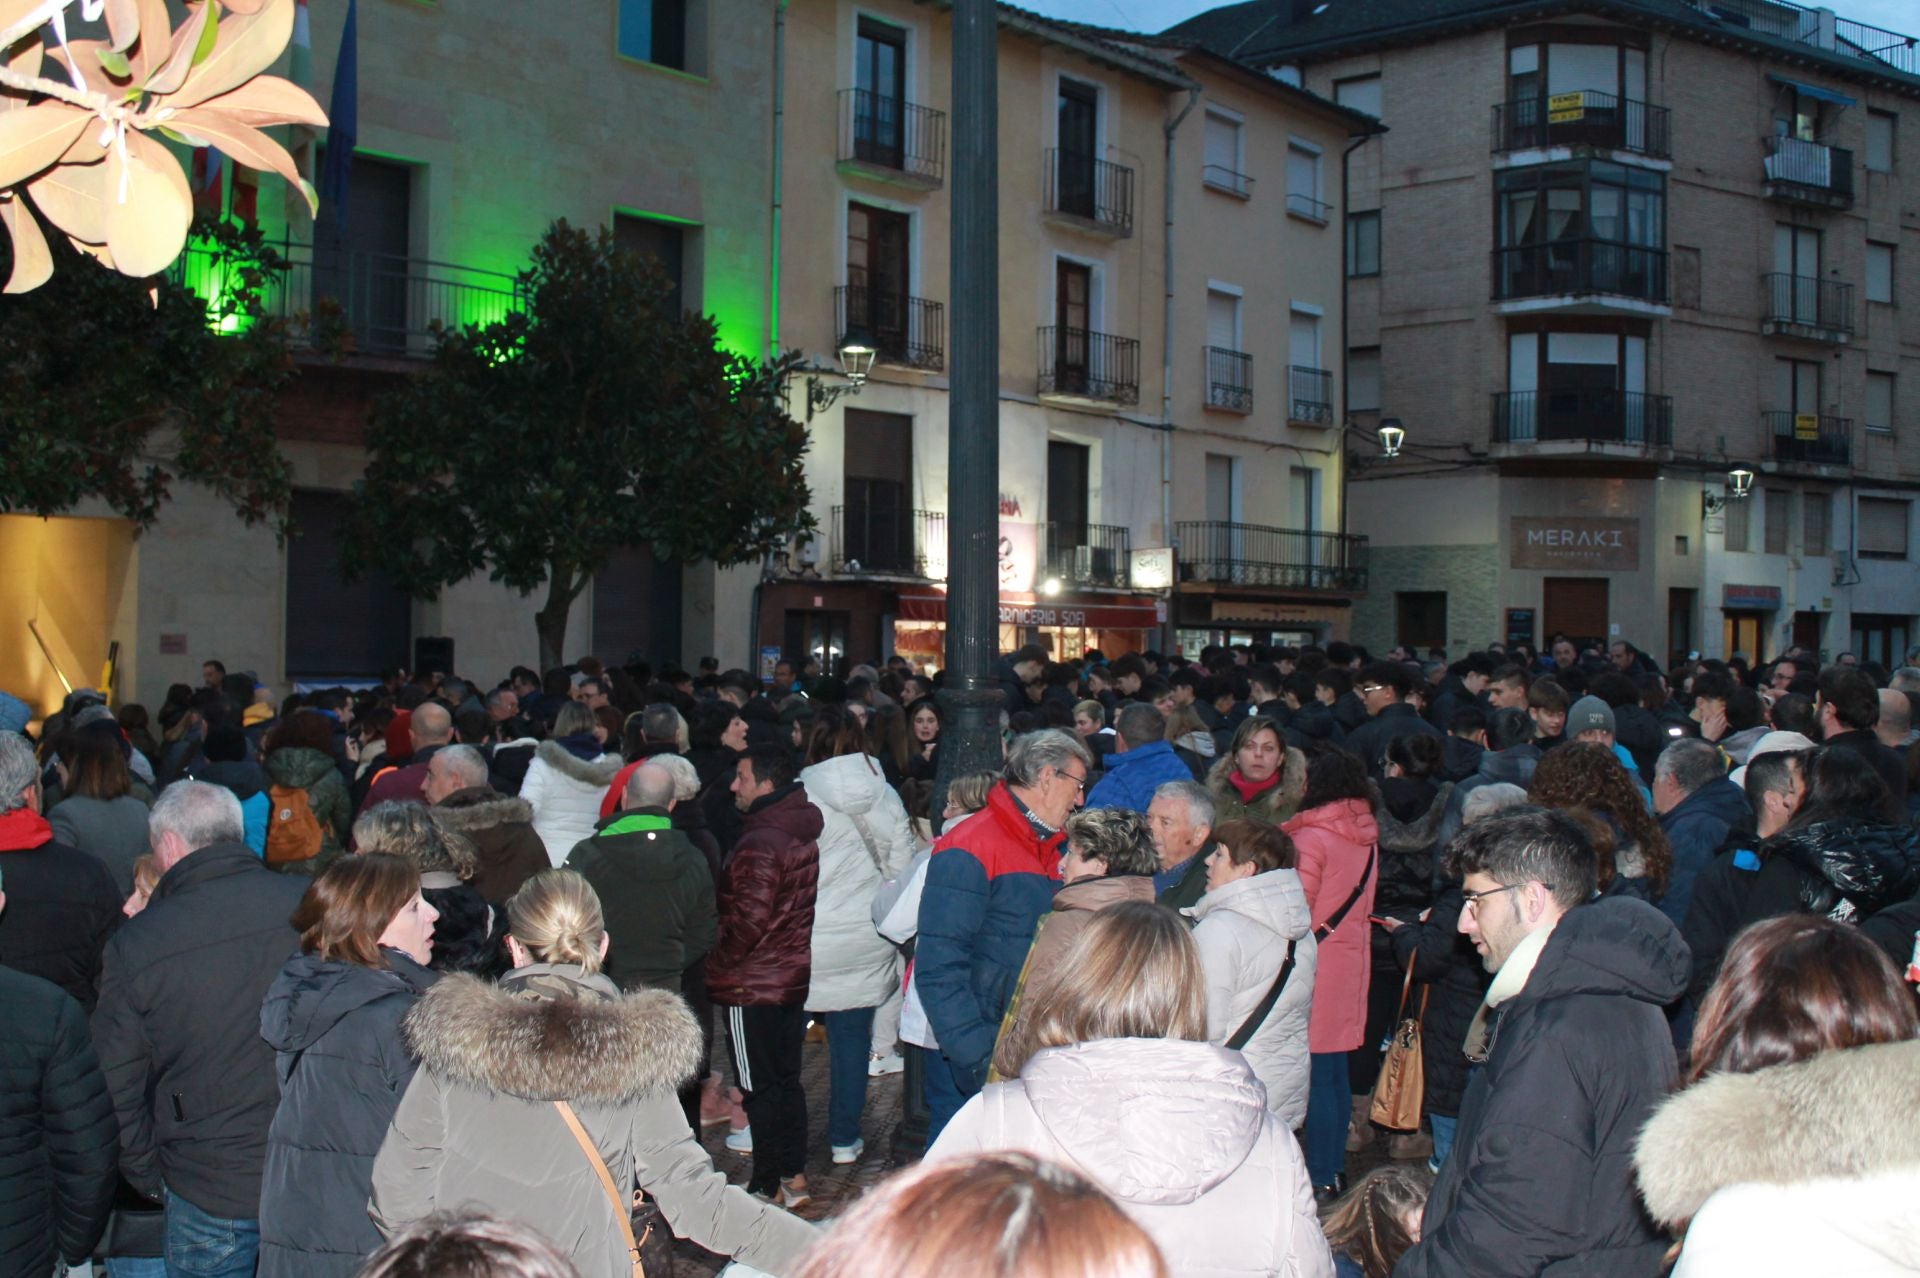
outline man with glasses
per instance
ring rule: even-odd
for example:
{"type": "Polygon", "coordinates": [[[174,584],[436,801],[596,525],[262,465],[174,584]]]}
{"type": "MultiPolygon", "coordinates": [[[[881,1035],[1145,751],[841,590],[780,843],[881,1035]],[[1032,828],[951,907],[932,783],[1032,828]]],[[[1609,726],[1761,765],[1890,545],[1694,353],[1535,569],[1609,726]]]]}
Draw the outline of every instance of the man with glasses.
{"type": "Polygon", "coordinates": [[[932,847],[919,914],[914,983],[939,1048],[926,1059],[925,1096],[929,1111],[928,1147],[969,1097],[983,1087],[997,1034],[1042,915],[1048,912],[1060,880],[1060,846],[1067,817],[1083,804],[1093,759],[1086,746],[1068,731],[1047,730],[1016,737],[1009,751],[1004,780],[993,785],[984,808],[942,834],[932,847]]]}
{"type": "Polygon", "coordinates": [[[1383,774],[1385,750],[1390,741],[1410,735],[1427,735],[1443,740],[1443,734],[1404,701],[1413,686],[1407,665],[1389,662],[1375,662],[1364,667],[1355,681],[1353,689],[1370,718],[1348,735],[1344,746],[1365,761],[1371,774],[1377,779],[1383,774]]]}
{"type": "Polygon", "coordinates": [[[1676,927],[1652,905],[1622,896],[1595,900],[1598,858],[1583,825],[1563,812],[1521,806],[1470,826],[1449,845],[1449,867],[1462,878],[1460,928],[1494,979],[1466,1035],[1465,1054],[1479,1063],[1463,1100],[1457,1136],[1425,1209],[1419,1243],[1398,1263],[1396,1277],[1536,1275],[1547,1272],[1630,1274],[1658,1272],[1666,1241],[1640,1209],[1632,1165],[1632,1145],[1641,1125],[1673,1086],[1677,1069],[1664,1007],[1686,990],[1689,953],[1676,927]]]}

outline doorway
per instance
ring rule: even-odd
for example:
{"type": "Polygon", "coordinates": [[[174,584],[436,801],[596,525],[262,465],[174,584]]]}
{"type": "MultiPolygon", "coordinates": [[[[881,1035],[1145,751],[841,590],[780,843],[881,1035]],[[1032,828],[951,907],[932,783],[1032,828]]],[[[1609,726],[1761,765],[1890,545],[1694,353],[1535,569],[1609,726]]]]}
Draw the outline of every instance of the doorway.
{"type": "Polygon", "coordinates": [[[1724,659],[1740,654],[1746,657],[1750,666],[1756,666],[1767,659],[1763,647],[1767,624],[1767,614],[1758,611],[1724,610],[1723,615],[1723,647],[1720,655],[1724,659]]]}
{"type": "Polygon", "coordinates": [[[1563,634],[1574,641],[1577,647],[1592,646],[1604,647],[1608,637],[1609,602],[1609,581],[1605,578],[1546,578],[1543,583],[1543,633],[1548,636],[1563,634]]]}

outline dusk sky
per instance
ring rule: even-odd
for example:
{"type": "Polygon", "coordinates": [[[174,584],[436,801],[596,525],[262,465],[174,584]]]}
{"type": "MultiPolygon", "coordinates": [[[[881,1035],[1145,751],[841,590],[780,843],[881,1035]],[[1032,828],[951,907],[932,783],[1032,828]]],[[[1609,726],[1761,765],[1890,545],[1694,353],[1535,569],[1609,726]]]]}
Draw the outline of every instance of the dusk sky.
{"type": "MultiPolygon", "coordinates": [[[[1156,32],[1216,5],[1205,0],[1020,0],[1024,7],[1055,17],[1134,31],[1156,32]]],[[[1832,6],[1839,15],[1905,34],[1920,35],[1920,0],[1845,0],[1832,6]]]]}

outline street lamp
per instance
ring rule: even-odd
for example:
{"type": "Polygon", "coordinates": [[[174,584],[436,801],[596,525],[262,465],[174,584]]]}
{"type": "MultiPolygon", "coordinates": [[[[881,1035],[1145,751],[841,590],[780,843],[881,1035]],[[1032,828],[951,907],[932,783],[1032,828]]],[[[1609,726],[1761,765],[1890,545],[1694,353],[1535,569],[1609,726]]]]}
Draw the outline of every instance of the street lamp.
{"type": "Polygon", "coordinates": [[[1059,594],[1062,588],[1062,581],[1057,577],[1048,577],[1042,583],[1040,589],[1041,593],[1048,596],[1055,596],[1059,594]]]}
{"type": "Polygon", "coordinates": [[[1381,446],[1383,458],[1394,458],[1399,455],[1406,433],[1398,418],[1386,418],[1376,432],[1381,446]]]}
{"type": "Polygon", "coordinates": [[[831,370],[817,370],[808,380],[808,419],[829,407],[843,396],[858,394],[868,379],[877,355],[877,349],[858,336],[850,336],[836,353],[840,366],[840,375],[846,379],[845,384],[828,385],[819,374],[831,370]]]}
{"type": "Polygon", "coordinates": [[[1753,470],[1743,467],[1735,467],[1729,471],[1728,477],[1731,495],[1735,498],[1744,498],[1750,495],[1755,477],[1753,470]]]}
{"type": "Polygon", "coordinates": [[[1727,478],[1728,492],[1724,495],[1716,493],[1709,489],[1703,493],[1703,515],[1716,515],[1724,512],[1729,501],[1744,499],[1750,497],[1755,476],[1752,470],[1743,466],[1735,466],[1728,471],[1727,478]]]}

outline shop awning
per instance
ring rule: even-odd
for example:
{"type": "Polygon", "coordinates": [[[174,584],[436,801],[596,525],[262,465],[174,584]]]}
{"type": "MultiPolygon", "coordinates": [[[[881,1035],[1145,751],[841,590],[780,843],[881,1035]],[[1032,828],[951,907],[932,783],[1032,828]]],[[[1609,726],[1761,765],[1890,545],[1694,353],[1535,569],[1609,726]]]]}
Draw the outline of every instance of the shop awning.
{"type": "MultiPolygon", "coordinates": [[[[1151,598],[1098,596],[1041,598],[1028,594],[1002,596],[997,603],[1000,624],[1043,627],[1077,627],[1118,630],[1149,630],[1161,624],[1159,601],[1151,598]]],[[[902,621],[942,622],[946,621],[946,596],[941,593],[902,593],[898,598],[898,619],[902,621]]]]}
{"type": "Polygon", "coordinates": [[[1798,93],[1816,100],[1833,104],[1843,108],[1856,106],[1856,100],[1839,92],[1774,74],[1770,74],[1768,78],[1775,84],[1794,89],[1798,93]]]}

